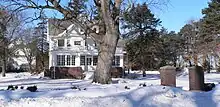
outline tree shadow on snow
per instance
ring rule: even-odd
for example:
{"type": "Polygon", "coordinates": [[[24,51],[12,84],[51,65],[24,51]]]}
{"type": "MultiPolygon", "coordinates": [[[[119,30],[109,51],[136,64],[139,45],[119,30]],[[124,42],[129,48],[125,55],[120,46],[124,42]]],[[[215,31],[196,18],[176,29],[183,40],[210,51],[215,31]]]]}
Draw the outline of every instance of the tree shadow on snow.
{"type": "Polygon", "coordinates": [[[215,94],[214,96],[215,90],[211,90],[213,91],[205,92],[196,92],[192,93],[192,99],[193,99],[195,104],[196,104],[197,107],[217,107],[218,106],[216,102],[214,100],[215,94]]]}
{"type": "MultiPolygon", "coordinates": [[[[155,86],[150,86],[146,87],[141,87],[131,91],[127,93],[123,93],[119,95],[108,96],[106,97],[111,97],[125,99],[131,105],[128,107],[170,107],[174,106],[176,107],[181,104],[182,107],[186,106],[187,105],[182,105],[183,104],[185,103],[181,100],[187,101],[196,107],[217,107],[217,105],[215,101],[214,100],[214,91],[206,92],[193,92],[185,91],[180,88],[173,88],[167,87],[163,89],[160,89],[164,87],[162,86],[156,86],[158,90],[155,90],[155,86]],[[151,88],[149,89],[146,88],[151,88]]],[[[117,98],[116,101],[118,101],[117,98]]]]}

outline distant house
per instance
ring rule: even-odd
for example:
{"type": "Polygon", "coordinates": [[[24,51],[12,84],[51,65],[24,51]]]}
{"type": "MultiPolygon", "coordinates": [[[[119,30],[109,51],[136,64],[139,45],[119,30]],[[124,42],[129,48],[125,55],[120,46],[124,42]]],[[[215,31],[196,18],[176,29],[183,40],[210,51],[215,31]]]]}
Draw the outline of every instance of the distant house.
{"type": "MultiPolygon", "coordinates": [[[[61,21],[57,19],[49,19],[48,22],[48,28],[47,39],[49,43],[49,68],[54,67],[80,67],[85,71],[94,71],[96,67],[98,59],[98,52],[96,43],[89,37],[85,37],[83,34],[82,30],[75,25],[70,22],[66,21],[61,21]]],[[[119,67],[123,67],[123,53],[124,53],[123,49],[123,45],[124,45],[122,40],[119,40],[116,50],[113,62],[113,66],[119,67]]],[[[97,31],[98,32],[98,28],[95,28],[97,31]]]]}
{"type": "MultiPolygon", "coordinates": [[[[19,46],[21,43],[21,41],[17,40],[17,41],[9,46],[9,47],[13,47],[17,46],[16,47],[14,51],[14,55],[12,56],[10,61],[8,62],[14,65],[12,66],[17,69],[27,69],[29,68],[29,64],[28,64],[29,62],[27,58],[26,55],[27,54],[29,53],[24,54],[26,53],[25,52],[26,52],[29,52],[28,49],[29,48],[22,47],[24,48],[20,48],[19,46]]],[[[33,61],[30,63],[34,66],[36,62],[36,58],[34,57],[32,57],[33,61]]]]}

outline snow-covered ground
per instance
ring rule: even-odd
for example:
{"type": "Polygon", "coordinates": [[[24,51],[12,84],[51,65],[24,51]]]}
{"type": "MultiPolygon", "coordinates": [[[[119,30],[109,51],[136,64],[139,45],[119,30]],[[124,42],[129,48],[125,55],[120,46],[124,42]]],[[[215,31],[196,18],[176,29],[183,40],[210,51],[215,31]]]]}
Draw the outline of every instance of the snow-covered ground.
{"type": "MultiPolygon", "coordinates": [[[[7,77],[0,77],[0,107],[220,107],[220,74],[215,73],[205,74],[205,82],[213,82],[217,85],[214,90],[207,92],[196,92],[188,91],[189,87],[188,78],[188,74],[181,75],[177,77],[177,88],[170,87],[160,86],[160,81],[159,72],[155,71],[147,72],[147,77],[144,78],[140,77],[135,79],[131,79],[113,78],[113,84],[105,85],[91,83],[91,73],[88,74],[85,80],[59,79],[54,80],[45,78],[41,75],[32,76],[28,73],[13,73],[7,74],[7,77]],[[24,89],[19,89],[12,91],[6,90],[8,85],[13,85],[24,86],[24,89]],[[32,86],[36,85],[38,88],[37,92],[30,92],[27,90],[25,90],[27,86],[32,86]],[[74,86],[79,88],[77,89],[70,89],[74,86]],[[139,85],[145,83],[146,87],[141,86],[139,85]],[[129,89],[125,89],[126,85],[129,89]]],[[[136,74],[134,77],[130,76],[132,78],[140,76],[140,74],[136,74]]]]}

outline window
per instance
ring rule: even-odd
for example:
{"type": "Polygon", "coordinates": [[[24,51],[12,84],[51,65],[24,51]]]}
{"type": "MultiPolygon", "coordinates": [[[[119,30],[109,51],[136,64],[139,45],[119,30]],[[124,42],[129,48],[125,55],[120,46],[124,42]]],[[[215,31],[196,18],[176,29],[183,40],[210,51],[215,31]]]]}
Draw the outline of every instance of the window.
{"type": "Polygon", "coordinates": [[[116,66],[120,66],[120,56],[116,56],[115,58],[115,62],[116,66]]]}
{"type": "Polygon", "coordinates": [[[98,56],[93,56],[93,65],[96,66],[98,61],[98,56]]]}
{"type": "Polygon", "coordinates": [[[59,47],[63,47],[64,45],[64,39],[59,39],[58,41],[58,45],[59,47]]]}
{"type": "Polygon", "coordinates": [[[59,55],[57,55],[57,64],[58,66],[61,65],[61,56],[59,55]]]}
{"type": "Polygon", "coordinates": [[[70,41],[71,40],[67,40],[67,47],[70,47],[71,46],[70,41]]]}
{"type": "Polygon", "coordinates": [[[120,56],[114,56],[112,63],[113,66],[120,66],[120,56]]]}
{"type": "Polygon", "coordinates": [[[67,55],[67,65],[70,65],[70,55],[67,55]]]}
{"type": "Polygon", "coordinates": [[[62,55],[61,58],[61,65],[65,65],[65,55],[62,55]]]}
{"type": "Polygon", "coordinates": [[[85,56],[80,56],[80,65],[85,65],[85,56]]]}
{"type": "Polygon", "coordinates": [[[72,63],[70,64],[75,65],[75,57],[76,56],[72,55],[72,61],[71,59],[72,63]]]}
{"type": "Polygon", "coordinates": [[[65,65],[65,55],[57,55],[57,64],[58,66],[62,66],[65,65]]]}
{"type": "Polygon", "coordinates": [[[81,41],[74,41],[74,45],[81,45],[81,41]]]}
{"type": "Polygon", "coordinates": [[[93,58],[89,57],[87,59],[87,65],[91,65],[92,63],[92,59],[93,58]]]}

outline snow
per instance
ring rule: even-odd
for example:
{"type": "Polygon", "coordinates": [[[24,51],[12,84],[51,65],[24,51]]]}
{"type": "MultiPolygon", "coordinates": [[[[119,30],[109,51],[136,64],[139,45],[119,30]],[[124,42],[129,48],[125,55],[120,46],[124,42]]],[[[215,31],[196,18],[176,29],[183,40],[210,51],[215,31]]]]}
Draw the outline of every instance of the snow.
{"type": "Polygon", "coordinates": [[[220,79],[220,74],[213,72],[209,74],[205,73],[205,82],[212,82],[216,84],[214,90],[208,92],[188,91],[189,87],[188,78],[187,72],[183,72],[180,76],[177,77],[177,86],[175,89],[174,87],[162,86],[160,84],[160,77],[158,71],[151,71],[147,72],[147,77],[141,77],[141,74],[136,72],[131,72],[130,76],[136,73],[137,78],[113,78],[113,84],[104,85],[92,83],[92,72],[87,73],[85,80],[65,79],[57,79],[55,80],[43,77],[43,74],[36,75],[32,75],[28,73],[8,73],[6,77],[0,77],[0,107],[220,107],[220,87],[219,83],[220,79]],[[37,92],[29,92],[26,87],[35,85],[39,88],[37,92]],[[18,85],[19,89],[13,91],[9,90],[6,90],[8,85],[18,85]],[[74,86],[78,87],[78,89],[70,89],[74,86]],[[146,84],[146,87],[140,86],[140,84],[146,84]],[[24,86],[26,89],[20,89],[20,86],[24,86]],[[125,85],[126,86],[131,89],[125,89],[125,85]]]}

